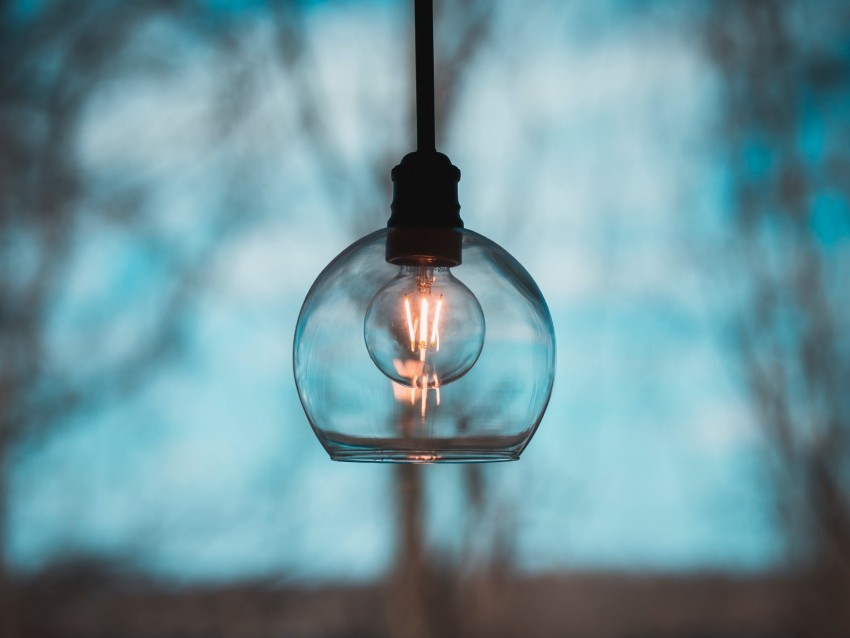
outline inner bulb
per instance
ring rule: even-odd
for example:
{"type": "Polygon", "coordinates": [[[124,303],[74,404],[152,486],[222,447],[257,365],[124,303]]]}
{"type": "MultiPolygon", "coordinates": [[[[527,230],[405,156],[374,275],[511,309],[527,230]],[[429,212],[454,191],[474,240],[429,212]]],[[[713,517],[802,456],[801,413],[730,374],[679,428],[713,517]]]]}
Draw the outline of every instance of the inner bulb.
{"type": "Polygon", "coordinates": [[[387,377],[400,384],[414,388],[437,388],[458,379],[468,372],[478,359],[484,344],[485,324],[482,308],[474,294],[446,268],[423,265],[401,267],[399,273],[376,293],[369,305],[365,316],[364,333],[367,349],[374,363],[387,377]]]}

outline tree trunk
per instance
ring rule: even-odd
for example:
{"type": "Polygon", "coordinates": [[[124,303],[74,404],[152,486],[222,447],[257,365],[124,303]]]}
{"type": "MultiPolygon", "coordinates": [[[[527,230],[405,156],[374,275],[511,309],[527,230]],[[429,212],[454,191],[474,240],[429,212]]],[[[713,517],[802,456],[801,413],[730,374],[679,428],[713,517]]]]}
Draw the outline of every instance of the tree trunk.
{"type": "Polygon", "coordinates": [[[429,573],[425,560],[423,525],[423,496],[421,468],[415,465],[399,465],[396,469],[397,554],[395,571],[391,583],[391,590],[388,597],[389,608],[388,612],[389,634],[395,638],[428,638],[431,634],[428,617],[427,584],[429,573]]]}

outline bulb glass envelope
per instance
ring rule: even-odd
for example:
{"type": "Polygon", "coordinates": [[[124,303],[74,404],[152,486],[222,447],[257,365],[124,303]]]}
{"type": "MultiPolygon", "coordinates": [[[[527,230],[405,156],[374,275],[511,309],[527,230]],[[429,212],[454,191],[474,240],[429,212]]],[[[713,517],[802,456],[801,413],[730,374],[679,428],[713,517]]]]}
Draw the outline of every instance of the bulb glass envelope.
{"type": "MultiPolygon", "coordinates": [[[[334,460],[410,462],[476,461],[516,460],[525,448],[544,414],[554,384],[555,342],[551,316],[540,291],[526,270],[501,247],[473,231],[457,229],[462,238],[462,263],[450,271],[475,297],[486,321],[486,333],[476,361],[463,376],[444,384],[430,379],[419,383],[423,372],[408,359],[388,373],[406,382],[395,381],[377,367],[364,338],[364,320],[375,296],[399,275],[402,267],[385,262],[387,228],[365,236],[347,248],[324,269],[307,295],[297,322],[293,355],[296,384],[302,405],[318,439],[334,460]]],[[[439,318],[443,349],[456,335],[444,334],[451,322],[444,315],[439,318]]],[[[404,295],[398,299],[397,318],[406,324],[404,295]]],[[[433,326],[426,336],[430,345],[433,326]]],[[[443,312],[451,312],[447,301],[443,312]]]]}

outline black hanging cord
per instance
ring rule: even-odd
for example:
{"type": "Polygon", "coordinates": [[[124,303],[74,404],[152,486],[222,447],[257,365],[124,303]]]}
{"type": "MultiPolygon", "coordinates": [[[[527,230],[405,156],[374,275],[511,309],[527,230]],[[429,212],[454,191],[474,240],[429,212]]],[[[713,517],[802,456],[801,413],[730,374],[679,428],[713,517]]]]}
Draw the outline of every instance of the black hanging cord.
{"type": "Polygon", "coordinates": [[[417,125],[417,150],[423,152],[436,151],[435,138],[435,105],[434,72],[433,19],[433,0],[415,0],[414,9],[415,39],[416,109],[417,125]]]}
{"type": "Polygon", "coordinates": [[[392,171],[393,193],[386,248],[386,261],[399,265],[430,265],[452,267],[462,262],[462,236],[457,230],[464,227],[459,214],[458,187],[460,172],[445,155],[436,151],[435,136],[434,47],[433,40],[433,0],[414,0],[417,151],[406,155],[392,171]]]}

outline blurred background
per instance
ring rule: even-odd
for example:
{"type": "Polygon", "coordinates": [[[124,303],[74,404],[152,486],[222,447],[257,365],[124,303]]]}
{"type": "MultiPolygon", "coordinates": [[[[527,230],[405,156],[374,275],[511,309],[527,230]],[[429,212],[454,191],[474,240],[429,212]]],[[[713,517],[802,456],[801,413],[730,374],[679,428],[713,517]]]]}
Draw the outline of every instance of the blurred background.
{"type": "Polygon", "coordinates": [[[399,466],[332,463],[313,435],[298,402],[291,371],[292,336],[300,304],[321,268],[353,240],[387,222],[390,170],[414,145],[412,94],[412,1],[402,0],[268,2],[245,0],[4,0],[0,2],[0,626],[1,636],[506,636],[848,636],[850,620],[850,7],[840,2],[747,2],[442,0],[435,3],[438,145],[463,172],[460,194],[465,224],[507,248],[534,275],[550,306],[558,338],[558,371],[550,409],[520,463],[479,466],[399,466]]]}

